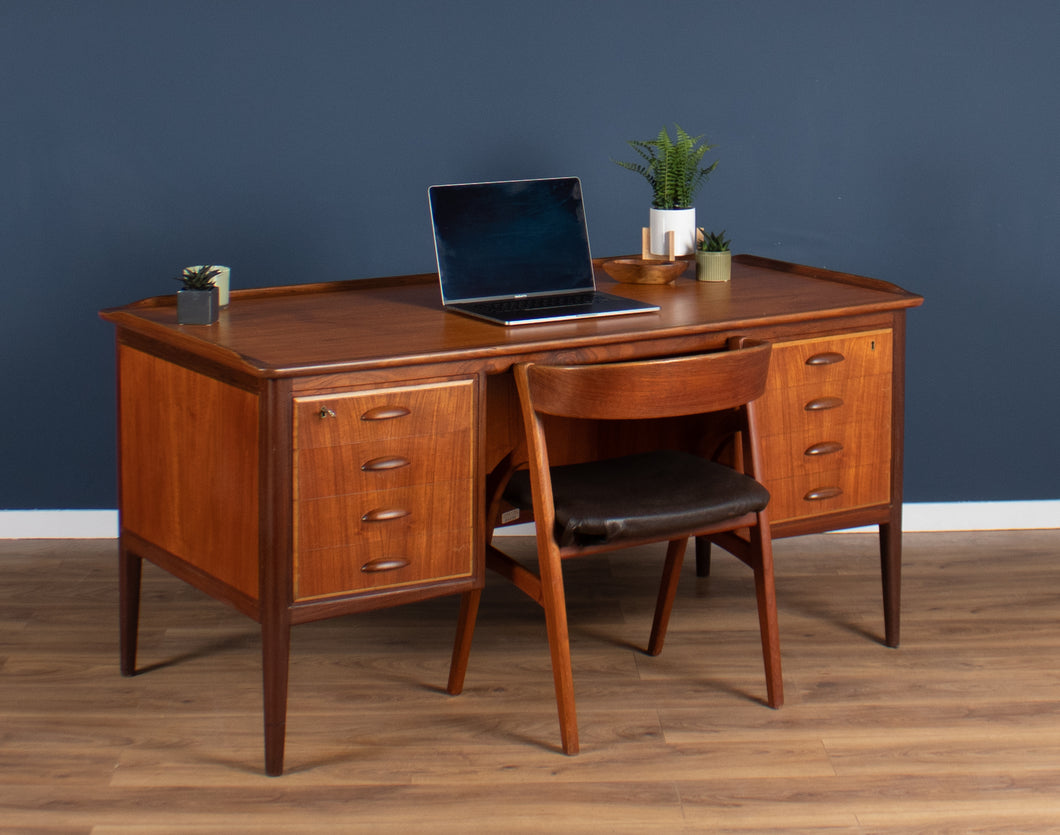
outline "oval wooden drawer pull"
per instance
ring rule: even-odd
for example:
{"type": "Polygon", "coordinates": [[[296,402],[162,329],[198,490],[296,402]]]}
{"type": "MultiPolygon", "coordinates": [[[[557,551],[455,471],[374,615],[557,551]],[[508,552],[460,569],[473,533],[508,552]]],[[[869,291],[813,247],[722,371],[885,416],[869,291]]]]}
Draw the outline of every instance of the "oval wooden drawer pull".
{"type": "Polygon", "coordinates": [[[823,352],[811,356],[807,359],[805,364],[809,366],[819,366],[836,364],[845,360],[845,356],[837,352],[823,352]]]}
{"type": "Polygon", "coordinates": [[[365,522],[384,522],[403,518],[411,514],[410,510],[403,508],[377,508],[364,513],[361,518],[365,522]]]}
{"type": "Polygon", "coordinates": [[[411,465],[409,459],[399,456],[382,456],[364,462],[361,466],[362,471],[370,472],[375,471],[383,471],[397,469],[411,465]]]}
{"type": "Polygon", "coordinates": [[[410,414],[410,410],[404,407],[396,406],[382,406],[371,409],[363,414],[360,418],[365,421],[374,421],[395,419],[406,416],[410,414]]]}
{"type": "Polygon", "coordinates": [[[377,573],[397,570],[409,566],[410,562],[408,559],[392,557],[393,558],[382,558],[370,561],[361,566],[361,573],[377,573]]]}
{"type": "Polygon", "coordinates": [[[843,446],[841,443],[833,441],[827,441],[814,444],[805,450],[804,455],[809,456],[819,456],[833,454],[842,450],[843,446]]]}
{"type": "Polygon", "coordinates": [[[837,497],[843,494],[843,490],[839,487],[821,487],[809,492],[803,497],[807,501],[819,501],[837,497]]]}
{"type": "Polygon", "coordinates": [[[824,396],[812,400],[806,403],[804,407],[805,411],[820,411],[832,409],[842,406],[844,402],[842,398],[831,396],[824,396]]]}

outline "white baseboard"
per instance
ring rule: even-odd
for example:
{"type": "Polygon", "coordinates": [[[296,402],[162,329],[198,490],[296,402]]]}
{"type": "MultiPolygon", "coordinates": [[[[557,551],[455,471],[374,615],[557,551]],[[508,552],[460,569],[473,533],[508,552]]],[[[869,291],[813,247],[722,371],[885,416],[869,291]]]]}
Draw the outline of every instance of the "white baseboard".
{"type": "Polygon", "coordinates": [[[1060,528],[1060,500],[1037,500],[1033,501],[937,503],[917,503],[905,504],[903,508],[903,530],[911,532],[1014,530],[1060,528]]]}
{"type": "MultiPolygon", "coordinates": [[[[1060,500],[1000,502],[914,503],[904,505],[903,528],[905,532],[1016,530],[1060,528],[1060,500]]],[[[117,537],[118,515],[116,510],[0,510],[0,539],[105,539],[117,537]]],[[[500,530],[497,535],[533,535],[532,525],[520,525],[500,530]]],[[[872,527],[853,530],[873,530],[872,527]]]]}
{"type": "Polygon", "coordinates": [[[116,538],[118,533],[118,512],[114,510],[1,510],[0,515],[0,539],[101,539],[116,538]]]}

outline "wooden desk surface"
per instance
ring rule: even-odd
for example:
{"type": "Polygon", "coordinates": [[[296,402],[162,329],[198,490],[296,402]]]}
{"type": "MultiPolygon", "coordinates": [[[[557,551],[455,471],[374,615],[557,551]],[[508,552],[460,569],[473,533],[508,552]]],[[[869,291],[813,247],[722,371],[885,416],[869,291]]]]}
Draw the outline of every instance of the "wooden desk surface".
{"type": "Polygon", "coordinates": [[[662,309],[656,313],[507,328],[443,311],[435,274],[234,291],[231,303],[214,326],[177,326],[174,294],[102,312],[101,316],[116,325],[260,377],[285,377],[400,366],[425,362],[496,358],[502,366],[504,356],[632,341],[722,331],[753,325],[790,323],[917,306],[923,298],[885,282],[749,256],[734,257],[731,282],[718,284],[695,281],[692,267],[672,285],[631,285],[614,282],[597,264],[597,285],[602,290],[658,304],[662,309]]]}

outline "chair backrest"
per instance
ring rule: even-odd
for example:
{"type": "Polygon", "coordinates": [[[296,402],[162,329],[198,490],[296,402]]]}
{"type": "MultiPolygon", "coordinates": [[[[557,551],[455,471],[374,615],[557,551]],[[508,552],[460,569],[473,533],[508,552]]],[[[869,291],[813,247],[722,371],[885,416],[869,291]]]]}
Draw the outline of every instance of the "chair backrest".
{"type": "Polygon", "coordinates": [[[764,392],[769,366],[771,343],[738,337],[730,342],[731,350],[668,358],[569,366],[548,366],[526,363],[515,366],[515,374],[524,402],[529,402],[536,413],[579,419],[646,419],[710,413],[738,407],[757,399],[764,392]]]}

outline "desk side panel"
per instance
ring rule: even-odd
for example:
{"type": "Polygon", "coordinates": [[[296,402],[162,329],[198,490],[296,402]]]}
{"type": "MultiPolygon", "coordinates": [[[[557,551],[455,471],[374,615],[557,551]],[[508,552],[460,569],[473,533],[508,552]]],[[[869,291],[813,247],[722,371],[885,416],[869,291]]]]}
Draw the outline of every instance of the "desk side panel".
{"type": "Polygon", "coordinates": [[[258,596],[258,396],[126,345],[118,345],[121,527],[256,601],[258,596]]]}

